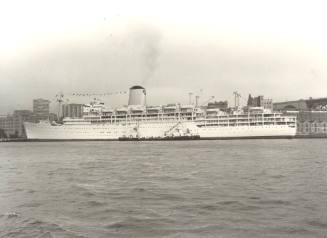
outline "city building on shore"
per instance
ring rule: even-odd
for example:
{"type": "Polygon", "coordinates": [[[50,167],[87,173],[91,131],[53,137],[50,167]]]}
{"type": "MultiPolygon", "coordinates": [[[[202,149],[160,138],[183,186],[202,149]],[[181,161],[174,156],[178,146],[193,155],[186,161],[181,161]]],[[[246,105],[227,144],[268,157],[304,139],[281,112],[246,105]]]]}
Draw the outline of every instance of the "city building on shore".
{"type": "Polygon", "coordinates": [[[302,111],[298,112],[297,119],[297,133],[300,135],[316,135],[327,136],[327,110],[325,111],[302,111]]]}
{"type": "Polygon", "coordinates": [[[50,101],[45,99],[39,98],[33,100],[33,112],[37,119],[40,120],[47,120],[49,119],[50,109],[50,101]]]}
{"type": "Polygon", "coordinates": [[[301,136],[320,136],[327,137],[327,98],[318,98],[316,99],[310,98],[308,99],[304,99],[274,103],[274,110],[298,115],[297,116],[297,134],[301,136]]]}
{"type": "Polygon", "coordinates": [[[0,118],[0,130],[1,128],[3,135],[1,136],[10,137],[14,135],[15,135],[15,131],[14,124],[13,116],[9,115],[1,115],[0,118]]]}
{"type": "Polygon", "coordinates": [[[0,123],[1,137],[14,138],[22,138],[26,137],[24,126],[24,122],[36,122],[42,120],[49,120],[49,119],[53,121],[57,120],[57,116],[55,114],[51,113],[49,108],[50,102],[49,100],[39,98],[33,100],[33,111],[29,110],[15,110],[12,115],[0,115],[0,123]]]}
{"type": "Polygon", "coordinates": [[[248,98],[247,105],[249,107],[263,107],[264,109],[268,109],[273,110],[273,103],[272,99],[268,99],[264,98],[265,97],[261,95],[256,97],[252,97],[250,93],[248,98]]]}
{"type": "Polygon", "coordinates": [[[72,103],[70,104],[66,104],[62,105],[62,115],[65,119],[65,117],[74,118],[81,118],[83,115],[83,104],[80,104],[72,103]]]}
{"type": "Polygon", "coordinates": [[[35,122],[36,118],[32,111],[28,110],[15,110],[13,114],[11,115],[0,116],[0,129],[2,129],[7,138],[8,137],[25,137],[25,132],[23,124],[24,121],[35,122]]]}
{"type": "Polygon", "coordinates": [[[327,110],[327,98],[318,98],[316,99],[311,98],[307,99],[303,99],[291,101],[279,102],[273,104],[274,110],[281,111],[308,111],[323,110],[321,111],[327,110]]]}

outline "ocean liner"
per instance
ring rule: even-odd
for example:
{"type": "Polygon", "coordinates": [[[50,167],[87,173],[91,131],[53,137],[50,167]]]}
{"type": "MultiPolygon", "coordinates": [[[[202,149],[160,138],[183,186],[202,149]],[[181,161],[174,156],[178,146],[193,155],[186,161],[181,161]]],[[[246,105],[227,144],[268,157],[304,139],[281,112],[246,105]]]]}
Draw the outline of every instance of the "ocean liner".
{"type": "Polygon", "coordinates": [[[27,139],[32,140],[151,140],[184,139],[225,139],[248,138],[291,138],[295,136],[296,130],[296,117],[284,115],[259,107],[250,107],[225,111],[220,110],[216,108],[210,109],[194,105],[171,104],[163,106],[146,106],[146,89],[140,86],[132,86],[129,91],[129,96],[128,105],[114,110],[106,108],[103,103],[96,101],[84,106],[83,116],[80,118],[65,118],[60,122],[41,121],[37,123],[27,122],[24,123],[27,139]]]}

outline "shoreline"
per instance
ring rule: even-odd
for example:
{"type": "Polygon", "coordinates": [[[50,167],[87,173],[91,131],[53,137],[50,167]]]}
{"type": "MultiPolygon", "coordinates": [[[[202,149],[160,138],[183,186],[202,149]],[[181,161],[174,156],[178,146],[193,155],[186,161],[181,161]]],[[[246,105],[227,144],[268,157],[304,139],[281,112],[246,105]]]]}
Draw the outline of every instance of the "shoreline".
{"type": "Polygon", "coordinates": [[[148,139],[130,140],[108,139],[89,139],[91,140],[85,139],[53,139],[55,140],[49,139],[38,139],[16,138],[2,138],[0,139],[0,143],[3,142],[56,142],[63,141],[61,142],[78,141],[178,141],[199,140],[234,140],[255,139],[327,139],[327,135],[296,135],[293,137],[243,137],[245,138],[241,137],[211,138],[196,138],[188,139],[190,138],[184,139],[179,138],[173,139],[157,139],[159,138],[153,139],[148,139]]]}

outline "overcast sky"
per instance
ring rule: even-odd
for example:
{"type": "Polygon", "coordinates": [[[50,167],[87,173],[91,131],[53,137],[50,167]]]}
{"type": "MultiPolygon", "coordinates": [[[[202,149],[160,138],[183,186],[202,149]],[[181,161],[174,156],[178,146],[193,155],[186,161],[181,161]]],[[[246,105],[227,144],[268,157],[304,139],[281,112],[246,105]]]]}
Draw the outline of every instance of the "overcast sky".
{"type": "MultiPolygon", "coordinates": [[[[327,49],[326,10],[327,4],[322,1],[261,0],[191,1],[141,1],[79,1],[43,1],[12,1],[1,2],[0,12],[0,114],[10,113],[15,109],[31,109],[33,98],[43,97],[55,101],[55,95],[61,90],[71,102],[85,101],[89,98],[68,97],[72,93],[107,93],[127,90],[131,86],[139,84],[147,88],[149,104],[160,104],[176,102],[188,103],[188,92],[201,93],[202,103],[213,94],[217,100],[233,99],[232,91],[238,90],[245,100],[249,93],[256,95],[262,94],[276,101],[313,97],[327,97],[327,49]]],[[[104,98],[105,102],[115,107],[127,103],[127,95],[117,95],[104,98]]]]}

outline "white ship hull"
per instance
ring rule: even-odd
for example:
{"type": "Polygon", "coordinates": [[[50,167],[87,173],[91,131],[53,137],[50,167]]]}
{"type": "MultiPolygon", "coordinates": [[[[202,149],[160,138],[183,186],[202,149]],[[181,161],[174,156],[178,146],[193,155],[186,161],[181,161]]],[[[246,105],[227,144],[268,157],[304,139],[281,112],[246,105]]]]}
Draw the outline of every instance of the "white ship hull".
{"type": "MultiPolygon", "coordinates": [[[[54,126],[49,123],[41,122],[43,123],[25,123],[25,128],[27,139],[36,140],[117,140],[123,137],[136,138],[134,137],[145,138],[162,138],[166,136],[166,132],[176,125],[177,121],[173,121],[169,122],[146,122],[124,125],[106,123],[79,125],[60,125],[54,126]]],[[[296,132],[296,128],[285,125],[268,125],[246,126],[220,126],[198,127],[195,121],[189,122],[181,122],[177,127],[181,130],[188,130],[191,134],[200,136],[200,139],[222,139],[245,138],[287,138],[294,137],[296,132]]]]}
{"type": "Polygon", "coordinates": [[[217,139],[250,138],[290,138],[295,136],[296,132],[296,128],[290,127],[287,125],[261,125],[257,126],[245,126],[223,127],[213,127],[201,128],[199,131],[200,138],[209,139],[217,139]]]}

